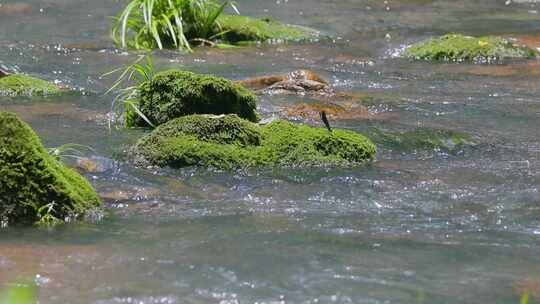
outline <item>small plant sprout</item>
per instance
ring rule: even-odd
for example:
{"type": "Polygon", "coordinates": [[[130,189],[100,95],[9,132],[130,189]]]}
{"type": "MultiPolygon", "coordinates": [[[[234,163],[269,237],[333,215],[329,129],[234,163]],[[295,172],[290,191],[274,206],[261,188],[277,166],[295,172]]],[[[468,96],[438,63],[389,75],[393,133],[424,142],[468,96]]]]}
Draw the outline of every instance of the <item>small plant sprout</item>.
{"type": "Polygon", "coordinates": [[[67,158],[82,159],[85,152],[96,152],[90,147],[85,145],[70,143],[69,144],[65,144],[61,146],[53,148],[49,148],[48,151],[49,155],[53,156],[60,159],[67,158]]]}
{"type": "MultiPolygon", "coordinates": [[[[133,111],[143,119],[149,125],[154,128],[155,126],[140,110],[137,103],[138,95],[138,90],[141,83],[152,80],[155,73],[152,57],[149,55],[142,55],[134,62],[126,67],[118,68],[101,76],[104,77],[114,74],[120,73],[119,76],[110,88],[104,93],[118,92],[111,105],[111,113],[116,114],[115,116],[121,116],[123,112],[122,109],[128,109],[133,111]],[[141,63],[144,59],[145,63],[141,63]]],[[[109,120],[109,128],[110,126],[111,120],[109,120]]]]}
{"type": "Polygon", "coordinates": [[[50,203],[42,206],[37,209],[37,214],[39,219],[36,224],[39,226],[46,227],[53,227],[64,223],[64,221],[54,216],[54,212],[55,202],[50,203]]]}
{"type": "Polygon", "coordinates": [[[147,49],[158,48],[175,48],[191,52],[191,43],[212,40],[220,35],[220,27],[217,20],[227,6],[231,6],[235,12],[239,13],[235,3],[228,1],[220,4],[212,0],[131,0],[116,19],[112,31],[112,36],[115,42],[123,48],[147,49]]]}

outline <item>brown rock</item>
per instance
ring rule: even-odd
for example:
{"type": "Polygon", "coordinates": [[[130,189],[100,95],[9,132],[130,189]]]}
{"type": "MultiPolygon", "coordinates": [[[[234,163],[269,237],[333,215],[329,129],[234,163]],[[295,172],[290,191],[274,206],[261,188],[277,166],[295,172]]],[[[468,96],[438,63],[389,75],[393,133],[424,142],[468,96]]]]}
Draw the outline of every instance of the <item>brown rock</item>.
{"type": "Polygon", "coordinates": [[[350,102],[345,102],[340,105],[333,103],[301,103],[301,104],[286,108],[283,111],[288,118],[296,119],[319,120],[320,118],[320,112],[324,111],[331,120],[345,120],[368,119],[384,119],[395,114],[389,113],[373,113],[369,111],[367,107],[350,102]]]}
{"type": "Polygon", "coordinates": [[[505,76],[524,75],[535,76],[540,75],[540,60],[532,60],[524,63],[520,63],[505,65],[476,65],[468,70],[467,72],[474,75],[483,76],[505,76]]]}
{"type": "Polygon", "coordinates": [[[32,7],[30,4],[22,3],[11,3],[13,4],[0,3],[0,15],[5,15],[22,14],[29,13],[32,11],[32,7]]]}
{"type": "Polygon", "coordinates": [[[84,159],[77,159],[76,166],[74,167],[80,171],[90,173],[94,173],[99,171],[98,168],[98,163],[90,159],[82,158],[84,159]]]}
{"type": "Polygon", "coordinates": [[[526,294],[532,297],[540,299],[540,278],[527,278],[514,286],[514,292],[520,296],[526,294]]]}
{"type": "Polygon", "coordinates": [[[243,85],[254,90],[267,94],[299,94],[303,95],[307,94],[314,95],[322,95],[326,96],[335,94],[333,90],[325,79],[314,72],[309,70],[296,70],[286,74],[279,74],[257,77],[239,81],[237,82],[243,85]]]}
{"type": "Polygon", "coordinates": [[[107,202],[118,202],[133,201],[146,200],[150,198],[158,196],[161,192],[160,190],[155,188],[133,187],[132,189],[120,190],[112,190],[114,191],[100,193],[100,197],[107,202]]]}
{"type": "Polygon", "coordinates": [[[535,50],[538,52],[540,52],[540,36],[517,36],[518,45],[519,44],[523,44],[534,50],[535,50]]]}
{"type": "Polygon", "coordinates": [[[268,76],[263,76],[251,78],[243,80],[237,81],[237,83],[254,90],[260,90],[268,87],[278,82],[286,80],[286,76],[284,75],[266,75],[268,76]]]}

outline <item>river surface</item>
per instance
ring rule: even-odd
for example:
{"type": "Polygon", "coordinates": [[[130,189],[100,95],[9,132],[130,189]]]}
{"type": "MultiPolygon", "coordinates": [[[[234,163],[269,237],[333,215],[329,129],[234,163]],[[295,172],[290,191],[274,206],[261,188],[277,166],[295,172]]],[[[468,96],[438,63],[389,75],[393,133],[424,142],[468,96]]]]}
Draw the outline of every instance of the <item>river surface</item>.
{"type": "MultiPolygon", "coordinates": [[[[157,68],[179,68],[236,79],[307,68],[328,78],[337,91],[391,97],[397,102],[373,108],[382,113],[379,119],[335,120],[333,125],[361,132],[374,127],[391,131],[406,131],[419,126],[465,132],[481,144],[452,154],[435,151],[403,151],[380,145],[376,163],[353,169],[267,170],[233,173],[189,168],[181,170],[136,168],[121,160],[122,151],[145,132],[108,128],[106,116],[113,97],[102,93],[115,81],[99,75],[135,60],[140,53],[115,49],[108,36],[112,18],[124,5],[125,1],[101,0],[0,0],[0,66],[27,73],[74,88],[77,93],[45,98],[0,98],[0,109],[15,112],[32,125],[49,148],[73,142],[94,147],[90,157],[99,162],[98,171],[85,174],[106,202],[109,215],[102,222],[70,224],[51,230],[9,227],[0,231],[0,288],[20,280],[34,280],[39,287],[39,303],[450,303],[519,303],[524,294],[529,294],[529,303],[540,303],[540,60],[495,63],[491,65],[413,62],[397,58],[402,47],[427,37],[455,31],[473,35],[498,34],[523,38],[540,48],[540,4],[529,1],[486,0],[468,1],[391,0],[237,0],[241,13],[254,16],[273,16],[284,21],[316,28],[334,38],[307,45],[265,45],[232,50],[198,49],[193,55],[170,51],[153,52],[157,68]]],[[[300,96],[260,96],[259,109],[264,117],[283,116],[283,108],[311,100],[300,96]]],[[[304,122],[320,126],[318,120],[304,122]]]]}

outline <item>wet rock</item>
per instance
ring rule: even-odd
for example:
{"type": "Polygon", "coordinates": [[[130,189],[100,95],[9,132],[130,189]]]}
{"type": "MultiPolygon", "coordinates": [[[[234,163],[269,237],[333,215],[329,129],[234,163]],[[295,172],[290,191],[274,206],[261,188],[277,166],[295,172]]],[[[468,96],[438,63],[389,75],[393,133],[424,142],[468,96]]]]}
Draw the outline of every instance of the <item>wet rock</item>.
{"type": "Polygon", "coordinates": [[[340,93],[331,96],[332,102],[324,101],[317,102],[303,103],[283,107],[282,112],[288,119],[296,119],[316,121],[320,121],[320,114],[323,110],[331,120],[375,120],[395,118],[398,114],[392,110],[402,100],[395,96],[371,95],[351,93],[340,93]]]}
{"type": "Polygon", "coordinates": [[[441,151],[451,153],[457,153],[467,146],[473,146],[476,144],[472,139],[470,135],[463,133],[449,130],[420,127],[410,131],[402,132],[390,132],[375,128],[369,129],[366,135],[379,146],[383,146],[387,148],[403,152],[410,153],[420,151],[441,151]]]}
{"type": "Polygon", "coordinates": [[[74,168],[83,173],[102,173],[113,168],[115,162],[110,159],[99,157],[90,157],[88,158],[79,158],[75,161],[74,168]]]}
{"type": "Polygon", "coordinates": [[[98,166],[97,162],[94,161],[89,159],[77,159],[75,167],[78,170],[82,172],[93,173],[98,172],[98,166]]]}
{"type": "MultiPolygon", "coordinates": [[[[69,289],[79,291],[72,282],[76,282],[81,273],[90,273],[94,265],[101,263],[108,258],[106,248],[98,248],[94,245],[86,244],[60,244],[57,242],[35,241],[30,243],[8,242],[3,242],[0,245],[0,253],[2,269],[0,273],[0,282],[2,282],[4,288],[6,282],[11,282],[16,278],[30,278],[34,279],[39,283],[54,282],[41,290],[55,289],[53,295],[58,295],[61,289],[65,289],[72,284],[69,289]]],[[[35,301],[31,302],[26,301],[22,302],[3,302],[6,303],[36,303],[35,301]]],[[[109,252],[109,256],[113,254],[109,252]]],[[[2,297],[2,301],[6,300],[2,297]]]]}
{"type": "Polygon", "coordinates": [[[30,4],[24,3],[11,3],[13,4],[7,3],[0,3],[0,15],[7,15],[22,14],[26,14],[32,12],[32,7],[30,4]]]}
{"type": "MultiPolygon", "coordinates": [[[[60,120],[70,119],[79,121],[96,123],[100,125],[107,125],[109,119],[104,113],[82,108],[70,103],[58,102],[41,101],[36,103],[12,103],[8,105],[5,105],[6,110],[16,113],[25,121],[32,121],[45,119],[53,117],[56,117],[60,120]]],[[[35,98],[32,100],[39,100],[35,98]]]]}
{"type": "Polygon", "coordinates": [[[516,75],[517,71],[513,66],[507,65],[476,65],[467,70],[467,73],[474,75],[483,76],[509,76],[516,75]]]}
{"type": "Polygon", "coordinates": [[[514,287],[514,291],[518,296],[528,295],[529,297],[540,298],[540,278],[538,277],[536,278],[528,278],[517,283],[514,287]]]}
{"type": "Polygon", "coordinates": [[[84,178],[74,171],[66,167],[56,159],[48,154],[38,137],[31,128],[14,114],[0,111],[0,198],[0,219],[6,220],[10,223],[32,223],[40,220],[40,208],[52,204],[49,214],[61,222],[66,218],[78,218],[101,208],[101,201],[91,186],[84,178]]]}
{"type": "Polygon", "coordinates": [[[149,164],[162,167],[168,166],[175,168],[194,166],[212,167],[228,170],[252,167],[285,167],[308,166],[355,166],[373,159],[376,151],[375,145],[366,137],[351,131],[336,129],[331,132],[325,129],[292,124],[286,121],[278,120],[262,126],[240,119],[237,115],[209,116],[193,115],[178,118],[160,126],[146,136],[139,140],[133,149],[132,155],[138,164],[149,164]]]}
{"type": "Polygon", "coordinates": [[[302,26],[285,24],[270,18],[261,18],[261,19],[244,16],[232,15],[223,15],[217,18],[220,29],[216,32],[225,32],[219,37],[227,42],[236,44],[243,42],[281,42],[290,41],[313,40],[319,38],[320,34],[318,31],[302,26]]]}
{"type": "Polygon", "coordinates": [[[484,62],[501,59],[516,58],[534,58],[536,55],[534,51],[526,46],[520,45],[503,38],[495,36],[477,37],[466,36],[459,34],[449,34],[441,37],[428,39],[412,45],[405,51],[404,56],[408,58],[427,60],[454,61],[461,61],[468,60],[480,62],[484,62]]]}
{"type": "Polygon", "coordinates": [[[532,60],[524,63],[520,63],[504,65],[476,65],[468,68],[466,72],[473,75],[486,76],[494,76],[501,77],[518,75],[523,76],[536,76],[540,75],[540,60],[532,60]]]}
{"type": "Polygon", "coordinates": [[[532,49],[538,51],[536,52],[540,52],[540,36],[518,36],[516,37],[517,43],[525,45],[532,49]]]}
{"type": "MultiPolygon", "coordinates": [[[[153,124],[159,125],[178,117],[193,114],[236,114],[240,117],[255,122],[260,119],[256,111],[257,98],[249,90],[238,84],[220,77],[196,74],[191,72],[175,70],[159,72],[153,79],[142,84],[139,88],[138,108],[153,124]]],[[[126,126],[146,126],[146,122],[131,108],[127,108],[126,126]]]]}
{"type": "Polygon", "coordinates": [[[20,74],[12,74],[4,77],[0,77],[0,96],[29,96],[37,95],[39,96],[44,95],[57,94],[62,90],[57,86],[49,82],[36,78],[20,74]]]}
{"type": "Polygon", "coordinates": [[[328,117],[334,120],[368,119],[380,118],[376,114],[369,111],[367,107],[361,106],[353,106],[349,103],[344,105],[340,105],[333,103],[303,103],[283,109],[285,114],[288,118],[296,119],[319,120],[319,115],[323,110],[328,116],[328,117]]]}
{"type": "Polygon", "coordinates": [[[153,197],[157,197],[161,194],[160,190],[152,188],[134,188],[133,189],[121,190],[115,190],[107,192],[100,193],[100,196],[105,202],[112,203],[135,201],[147,200],[153,197]]]}
{"type": "Polygon", "coordinates": [[[262,93],[271,95],[280,94],[294,94],[307,95],[330,96],[335,94],[335,92],[325,79],[314,72],[309,70],[296,70],[286,74],[279,74],[262,76],[239,81],[237,82],[247,87],[258,91],[262,93]]]}

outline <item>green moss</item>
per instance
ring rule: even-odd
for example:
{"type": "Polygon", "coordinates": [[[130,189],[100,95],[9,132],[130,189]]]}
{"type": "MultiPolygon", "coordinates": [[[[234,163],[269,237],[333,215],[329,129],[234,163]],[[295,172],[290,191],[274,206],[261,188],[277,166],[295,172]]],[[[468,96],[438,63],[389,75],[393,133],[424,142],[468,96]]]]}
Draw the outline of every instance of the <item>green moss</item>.
{"type": "Polygon", "coordinates": [[[134,153],[137,160],[161,167],[168,166],[176,168],[191,166],[215,167],[226,170],[258,166],[267,167],[326,166],[351,166],[360,164],[373,159],[377,150],[370,140],[361,135],[351,131],[336,129],[331,133],[325,129],[293,124],[286,121],[276,121],[264,126],[260,126],[246,121],[235,115],[215,117],[194,115],[178,118],[158,127],[151,133],[139,140],[134,149],[134,153]]]}
{"type": "Polygon", "coordinates": [[[55,85],[49,82],[39,79],[24,75],[18,74],[14,74],[4,77],[0,78],[0,96],[22,96],[41,95],[45,95],[59,93],[60,89],[55,85]]]}
{"type": "Polygon", "coordinates": [[[393,106],[398,105],[403,103],[402,99],[398,96],[388,95],[365,95],[367,96],[363,96],[359,97],[358,101],[364,106],[379,106],[384,105],[393,106]]]}
{"type": "Polygon", "coordinates": [[[263,42],[270,41],[291,41],[312,40],[318,38],[320,34],[318,31],[305,27],[285,24],[268,18],[259,19],[245,16],[231,15],[222,15],[217,20],[222,30],[226,33],[221,36],[224,40],[230,43],[235,43],[249,41],[259,41],[263,42]]]}
{"type": "MultiPolygon", "coordinates": [[[[256,96],[244,87],[229,80],[213,76],[196,74],[191,72],[175,70],[170,70],[156,74],[153,79],[140,85],[138,106],[141,112],[155,125],[159,125],[178,117],[193,114],[236,114],[242,118],[255,122],[259,120],[256,110],[256,96]]],[[[145,122],[132,111],[128,111],[126,122],[127,126],[146,126],[145,122]]]]}
{"type": "Polygon", "coordinates": [[[66,167],[53,157],[49,155],[42,145],[38,137],[31,128],[14,114],[0,111],[0,219],[7,220],[11,223],[31,223],[39,220],[38,209],[53,203],[53,209],[46,214],[62,221],[65,217],[77,218],[89,212],[100,208],[101,204],[100,199],[87,181],[73,170],[66,167]]]}
{"type": "Polygon", "coordinates": [[[176,123],[163,124],[152,133],[156,137],[174,137],[179,134],[188,135],[198,138],[203,141],[212,142],[220,144],[234,144],[240,146],[256,146],[261,144],[262,136],[258,126],[243,119],[239,119],[238,115],[222,115],[218,116],[208,115],[193,115],[185,118],[178,119],[176,123]]]}
{"type": "Polygon", "coordinates": [[[493,36],[481,37],[477,38],[458,34],[449,34],[438,38],[433,38],[414,44],[405,51],[404,56],[410,58],[428,60],[449,60],[453,61],[472,60],[484,61],[488,60],[510,58],[530,58],[535,57],[535,52],[524,46],[515,45],[500,37],[493,36]]]}
{"type": "Polygon", "coordinates": [[[406,152],[433,150],[439,150],[449,152],[451,153],[456,152],[468,145],[474,145],[474,143],[468,134],[447,130],[424,128],[417,128],[416,130],[401,133],[395,132],[385,132],[378,129],[371,129],[368,133],[370,138],[379,145],[406,152]]]}

